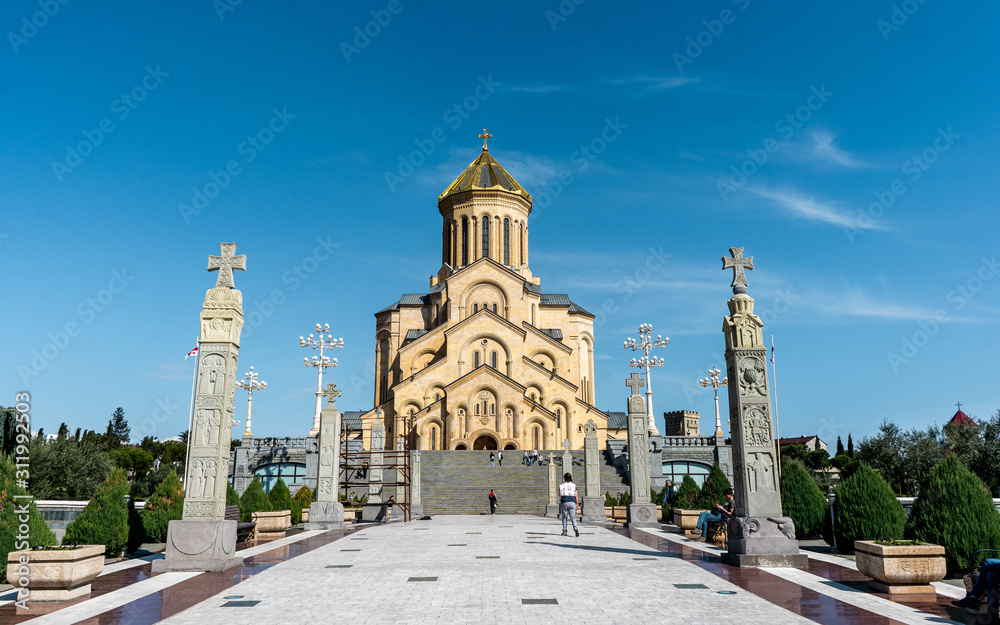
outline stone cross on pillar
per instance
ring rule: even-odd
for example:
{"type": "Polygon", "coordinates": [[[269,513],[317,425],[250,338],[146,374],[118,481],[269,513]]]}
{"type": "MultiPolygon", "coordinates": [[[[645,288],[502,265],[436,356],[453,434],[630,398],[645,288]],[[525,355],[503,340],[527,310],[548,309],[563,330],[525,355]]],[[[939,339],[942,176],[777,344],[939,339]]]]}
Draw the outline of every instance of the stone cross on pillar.
{"type": "Polygon", "coordinates": [[[635,527],[659,527],[655,505],[651,503],[650,494],[651,485],[648,419],[646,414],[644,397],[637,392],[641,385],[637,373],[632,373],[625,383],[633,390],[627,402],[628,453],[629,480],[631,491],[631,503],[627,510],[627,525],[635,527]]]}
{"type": "Polygon", "coordinates": [[[754,300],[746,294],[747,284],[744,269],[753,269],[752,257],[742,258],[743,248],[732,247],[730,251],[732,258],[723,257],[723,269],[734,269],[733,297],[728,300],[729,315],[724,317],[723,330],[725,336],[733,462],[733,484],[736,507],[734,516],[728,523],[728,551],[724,557],[725,561],[736,566],[804,567],[807,563],[807,556],[800,555],[793,520],[782,515],[781,496],[777,473],[766,364],[767,354],[763,343],[762,320],[754,314],[754,300]]]}
{"type": "Polygon", "coordinates": [[[238,565],[243,559],[235,553],[236,521],[225,521],[226,497],[240,339],[243,324],[242,293],[234,287],[232,271],[246,269],[246,255],[234,256],[237,244],[221,243],[222,256],[209,256],[208,271],[220,271],[216,286],[207,291],[201,313],[195,395],[185,471],[185,498],[182,519],[169,522],[165,558],[152,563],[154,572],[175,571],[219,571],[238,565]]]}
{"type": "Polygon", "coordinates": [[[572,471],[573,459],[570,451],[571,447],[571,443],[568,439],[564,439],[562,446],[564,450],[562,457],[562,465],[563,473],[571,473],[572,471]]]}
{"type": "Polygon", "coordinates": [[[382,418],[381,411],[377,411],[376,416],[371,426],[370,435],[370,455],[368,477],[368,500],[362,511],[362,518],[366,521],[381,521],[382,508],[383,478],[383,470],[382,466],[384,455],[386,430],[382,418]]]}
{"type": "Polygon", "coordinates": [[[337,529],[343,527],[344,512],[343,505],[338,502],[341,441],[341,426],[342,416],[335,404],[335,398],[342,394],[333,383],[327,385],[323,395],[328,398],[326,405],[321,412],[318,439],[319,458],[317,473],[317,500],[310,505],[308,521],[305,526],[306,530],[321,529],[337,529]]]}
{"type": "Polygon", "coordinates": [[[583,497],[582,517],[584,521],[604,522],[606,520],[603,508],[605,499],[601,496],[599,454],[596,423],[591,418],[584,426],[585,436],[584,440],[585,470],[585,487],[583,497]]]}
{"type": "Polygon", "coordinates": [[[547,479],[549,500],[546,509],[545,516],[551,518],[559,516],[558,490],[559,479],[558,481],[554,454],[550,452],[547,459],[547,479]]]}

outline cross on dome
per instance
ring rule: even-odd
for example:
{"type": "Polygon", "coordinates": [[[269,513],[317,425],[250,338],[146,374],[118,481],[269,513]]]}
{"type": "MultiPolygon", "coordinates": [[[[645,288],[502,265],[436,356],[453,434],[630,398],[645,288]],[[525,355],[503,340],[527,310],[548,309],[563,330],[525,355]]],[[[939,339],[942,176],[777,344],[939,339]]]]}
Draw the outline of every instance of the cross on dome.
{"type": "Polygon", "coordinates": [[[753,256],[743,258],[743,247],[731,247],[730,250],[732,257],[722,257],[723,265],[723,270],[732,268],[734,271],[733,281],[731,285],[734,293],[746,293],[747,282],[744,270],[753,270],[753,256]]]}
{"type": "Polygon", "coordinates": [[[488,133],[487,129],[485,127],[482,132],[478,137],[484,140],[483,151],[488,152],[487,140],[493,137],[493,135],[488,133]]]}
{"type": "Polygon", "coordinates": [[[237,246],[237,243],[220,243],[221,249],[221,256],[209,256],[208,271],[219,271],[216,287],[234,288],[234,283],[233,270],[246,271],[246,255],[233,256],[237,246]]]}

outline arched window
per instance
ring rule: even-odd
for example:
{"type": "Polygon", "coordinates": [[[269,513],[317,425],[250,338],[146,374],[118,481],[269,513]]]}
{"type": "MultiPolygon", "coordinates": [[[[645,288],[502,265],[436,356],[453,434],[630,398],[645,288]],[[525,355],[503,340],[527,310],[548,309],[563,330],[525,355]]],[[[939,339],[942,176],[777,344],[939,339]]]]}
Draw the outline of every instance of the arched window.
{"type": "Polygon", "coordinates": [[[488,410],[488,402],[487,400],[483,400],[483,414],[486,415],[488,410]]]}
{"type": "Polygon", "coordinates": [[[410,418],[414,417],[415,413],[415,409],[414,408],[410,408],[409,412],[409,416],[410,418]]]}
{"type": "Polygon", "coordinates": [[[482,253],[481,257],[485,258],[489,258],[489,241],[490,221],[488,216],[483,216],[482,221],[482,253]]]}
{"type": "Polygon", "coordinates": [[[480,365],[480,354],[478,350],[474,352],[474,368],[478,368],[480,365]]]}
{"type": "Polygon", "coordinates": [[[524,265],[524,227],[521,223],[520,230],[519,253],[520,257],[519,264],[524,265]]]}
{"type": "Polygon", "coordinates": [[[503,263],[508,266],[510,265],[510,221],[506,217],[503,222],[503,263]]]}
{"type": "Polygon", "coordinates": [[[491,415],[495,415],[496,413],[496,407],[495,403],[491,404],[490,405],[490,413],[491,415]]]}
{"type": "Polygon", "coordinates": [[[533,448],[537,450],[540,446],[540,427],[536,425],[533,428],[533,448]]]}
{"type": "Polygon", "coordinates": [[[431,450],[437,450],[437,431],[435,427],[431,427],[431,450]]]}
{"type": "Polygon", "coordinates": [[[497,351],[493,351],[491,355],[491,364],[494,369],[498,368],[497,367],[497,363],[498,357],[497,351]]]}
{"type": "Polygon", "coordinates": [[[440,393],[435,393],[435,401],[439,401],[441,396],[440,397],[440,393]]]}
{"type": "Polygon", "coordinates": [[[474,304],[474,313],[478,312],[479,308],[478,302],[477,304],[474,304]]]}
{"type": "Polygon", "coordinates": [[[461,261],[463,266],[468,264],[468,217],[462,217],[461,236],[461,261]]]}
{"type": "Polygon", "coordinates": [[[556,426],[557,428],[561,428],[561,409],[557,408],[556,411],[557,422],[556,426]]]}
{"type": "Polygon", "coordinates": [[[493,313],[497,313],[498,312],[498,308],[496,303],[495,302],[492,306],[492,311],[493,313]]]}
{"type": "Polygon", "coordinates": [[[480,405],[477,403],[475,406],[475,415],[477,415],[477,417],[480,413],[480,405]]]}

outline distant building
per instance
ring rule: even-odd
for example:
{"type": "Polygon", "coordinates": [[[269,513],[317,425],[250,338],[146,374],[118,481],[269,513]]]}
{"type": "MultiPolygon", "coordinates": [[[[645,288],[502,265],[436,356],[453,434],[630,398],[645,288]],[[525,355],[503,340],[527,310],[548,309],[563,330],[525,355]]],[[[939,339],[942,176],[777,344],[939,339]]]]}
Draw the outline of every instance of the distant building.
{"type": "Polygon", "coordinates": [[[945,426],[946,427],[955,425],[962,426],[968,425],[975,426],[979,425],[967,415],[959,408],[958,410],[945,426]]]}
{"type": "Polygon", "coordinates": [[[797,444],[804,444],[809,451],[817,449],[816,445],[819,444],[819,449],[825,450],[829,451],[826,443],[821,440],[818,436],[815,435],[811,436],[805,436],[785,438],[779,438],[779,448],[783,448],[788,445],[797,444]]]}

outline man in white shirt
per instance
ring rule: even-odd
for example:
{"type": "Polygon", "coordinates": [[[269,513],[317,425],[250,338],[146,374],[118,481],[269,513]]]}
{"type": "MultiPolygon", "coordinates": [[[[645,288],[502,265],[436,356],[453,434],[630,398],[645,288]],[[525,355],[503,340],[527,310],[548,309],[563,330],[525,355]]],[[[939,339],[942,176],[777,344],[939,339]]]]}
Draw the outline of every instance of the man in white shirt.
{"type": "Polygon", "coordinates": [[[563,527],[562,536],[567,536],[567,521],[571,521],[576,536],[579,537],[579,531],[577,523],[577,512],[579,496],[576,486],[572,481],[572,477],[570,473],[564,473],[564,482],[559,485],[560,505],[560,511],[562,518],[562,523],[563,527]]]}

